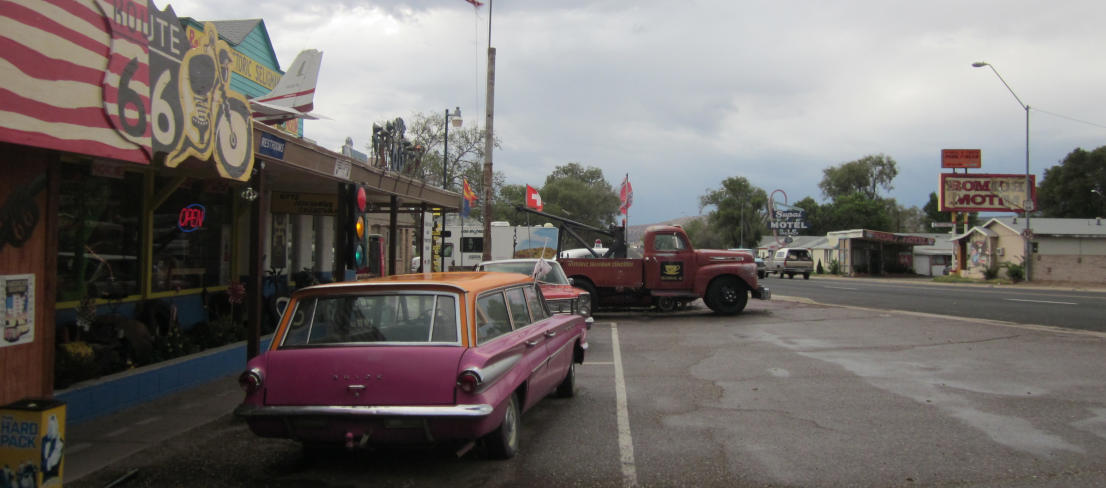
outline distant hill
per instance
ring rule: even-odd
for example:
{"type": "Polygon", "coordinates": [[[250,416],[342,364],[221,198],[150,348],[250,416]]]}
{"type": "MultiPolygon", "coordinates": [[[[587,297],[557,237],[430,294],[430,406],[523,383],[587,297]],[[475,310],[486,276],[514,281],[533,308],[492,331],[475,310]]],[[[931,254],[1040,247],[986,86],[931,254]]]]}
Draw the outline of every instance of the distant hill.
{"type": "Polygon", "coordinates": [[[627,243],[631,245],[642,242],[645,231],[649,226],[658,225],[669,225],[686,226],[689,222],[706,218],[706,216],[692,216],[688,217],[682,217],[675,219],[659,222],[637,225],[630,225],[627,230],[627,243]]]}

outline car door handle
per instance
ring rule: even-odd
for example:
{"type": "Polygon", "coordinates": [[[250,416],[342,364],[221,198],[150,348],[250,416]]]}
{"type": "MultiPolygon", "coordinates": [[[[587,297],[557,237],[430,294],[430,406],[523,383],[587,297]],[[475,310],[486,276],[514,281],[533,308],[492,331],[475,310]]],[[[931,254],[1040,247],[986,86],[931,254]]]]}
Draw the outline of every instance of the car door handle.
{"type": "Polygon", "coordinates": [[[356,391],[365,390],[367,386],[358,384],[356,385],[349,385],[347,386],[347,390],[356,391]]]}
{"type": "Polygon", "coordinates": [[[558,332],[554,330],[549,330],[544,333],[545,337],[550,338],[551,338],[557,335],[558,332]]]}
{"type": "Polygon", "coordinates": [[[527,347],[534,347],[538,345],[539,341],[537,340],[529,340],[531,341],[526,341],[524,342],[527,347]]]}

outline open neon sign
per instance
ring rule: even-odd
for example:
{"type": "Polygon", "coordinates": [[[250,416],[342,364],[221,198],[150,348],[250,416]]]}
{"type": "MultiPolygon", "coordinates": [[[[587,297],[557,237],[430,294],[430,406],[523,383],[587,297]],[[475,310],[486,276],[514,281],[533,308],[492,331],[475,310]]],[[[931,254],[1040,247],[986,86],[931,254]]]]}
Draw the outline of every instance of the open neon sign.
{"type": "Polygon", "coordinates": [[[202,228],[206,212],[205,208],[202,204],[194,203],[182,208],[179,214],[178,221],[178,228],[183,232],[192,232],[202,228]]]}

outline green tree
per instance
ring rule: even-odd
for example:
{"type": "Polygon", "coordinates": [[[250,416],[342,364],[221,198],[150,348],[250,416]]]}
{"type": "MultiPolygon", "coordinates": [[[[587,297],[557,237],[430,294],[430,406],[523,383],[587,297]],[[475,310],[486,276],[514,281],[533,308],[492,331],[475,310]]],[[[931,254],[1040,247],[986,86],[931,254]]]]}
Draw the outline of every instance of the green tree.
{"type": "Polygon", "coordinates": [[[808,228],[805,232],[806,235],[824,235],[829,232],[835,230],[841,230],[829,227],[824,215],[823,208],[825,206],[819,204],[812,198],[808,196],[797,202],[792,206],[804,210],[808,228]]]}
{"type": "Polygon", "coordinates": [[[1087,218],[1106,215],[1106,145],[1089,152],[1078,148],[1071,152],[1058,165],[1047,168],[1038,190],[1039,213],[1046,217],[1069,218],[1087,218]]]}
{"type": "Polygon", "coordinates": [[[684,228],[695,247],[702,249],[713,249],[733,247],[726,240],[727,238],[719,234],[717,227],[709,224],[707,219],[700,218],[690,220],[684,224],[684,228]]]}
{"type": "MultiPolygon", "coordinates": [[[[474,124],[455,128],[450,125],[447,164],[448,184],[443,187],[455,192],[461,192],[462,177],[468,176],[470,185],[482,182],[485,130],[474,124]]],[[[443,174],[442,168],[445,128],[445,113],[415,113],[407,123],[407,136],[412,142],[425,148],[426,152],[422,159],[420,173],[416,176],[441,185],[443,174]]],[[[500,138],[494,137],[493,143],[496,148],[500,147],[500,138]]],[[[371,154],[371,144],[368,148],[371,154]]]]}
{"type": "MultiPolygon", "coordinates": [[[[952,212],[940,212],[939,200],[936,192],[931,192],[929,199],[923,209],[923,221],[925,229],[930,229],[922,232],[934,232],[934,223],[947,223],[952,222],[952,212]]],[[[979,220],[977,211],[969,214],[969,226],[977,225],[979,220]]],[[[958,229],[963,221],[963,214],[957,215],[957,227],[958,229]]]]}
{"type": "MultiPolygon", "coordinates": [[[[601,169],[594,167],[585,167],[576,161],[568,164],[556,167],[539,190],[544,206],[544,212],[564,217],[588,225],[604,228],[615,223],[620,203],[619,195],[605,178],[601,169]]],[[[517,204],[525,204],[520,198],[517,204]]]]}
{"type": "Polygon", "coordinates": [[[509,222],[513,225],[524,225],[528,222],[532,225],[540,225],[546,222],[538,222],[539,218],[535,215],[520,211],[516,209],[516,205],[522,205],[524,201],[526,191],[525,185],[511,184],[505,184],[500,187],[495,201],[493,205],[494,218],[498,221],[505,221],[509,222]]]}
{"type": "MultiPolygon", "coordinates": [[[[710,206],[714,208],[706,215],[709,225],[723,240],[721,247],[755,247],[767,230],[765,223],[767,212],[767,194],[763,189],[753,186],[746,178],[737,176],[725,179],[720,187],[700,197],[700,210],[710,206]]],[[[702,243],[696,242],[696,247],[705,247],[702,243]]]]}
{"type": "Polygon", "coordinates": [[[821,209],[823,214],[824,224],[827,228],[835,230],[866,229],[888,231],[894,229],[892,220],[887,209],[887,202],[882,199],[871,199],[866,195],[858,192],[850,195],[838,197],[830,204],[821,209]]]}
{"type": "Polygon", "coordinates": [[[834,199],[856,193],[860,193],[870,199],[879,198],[879,188],[889,191],[894,187],[890,184],[897,175],[897,164],[891,157],[882,154],[869,155],[857,160],[849,162],[823,170],[824,175],[819,187],[827,198],[834,199]]]}

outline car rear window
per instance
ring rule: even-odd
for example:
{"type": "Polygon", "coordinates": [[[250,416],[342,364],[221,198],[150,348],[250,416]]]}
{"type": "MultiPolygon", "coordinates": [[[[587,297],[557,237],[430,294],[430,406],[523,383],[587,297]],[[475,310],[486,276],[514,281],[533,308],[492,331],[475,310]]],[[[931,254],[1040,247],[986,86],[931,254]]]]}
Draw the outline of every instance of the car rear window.
{"type": "Polygon", "coordinates": [[[789,257],[790,259],[803,260],[809,260],[809,253],[805,250],[791,250],[789,257]]]}
{"type": "Polygon", "coordinates": [[[384,294],[305,297],[296,301],[287,331],[281,343],[280,348],[319,345],[374,343],[441,343],[456,344],[458,340],[457,300],[453,295],[429,293],[389,293],[384,294]]]}

